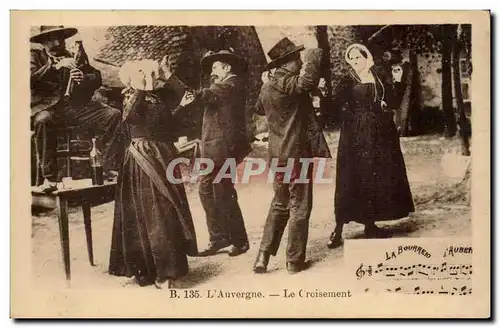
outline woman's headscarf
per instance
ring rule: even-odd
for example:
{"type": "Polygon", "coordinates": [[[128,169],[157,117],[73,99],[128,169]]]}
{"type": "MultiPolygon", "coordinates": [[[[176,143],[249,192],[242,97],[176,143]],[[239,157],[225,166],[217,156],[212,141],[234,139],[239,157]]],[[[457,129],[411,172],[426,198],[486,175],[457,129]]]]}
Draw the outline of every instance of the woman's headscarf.
{"type": "Polygon", "coordinates": [[[370,73],[370,69],[374,66],[374,62],[373,57],[371,53],[366,46],[363,45],[358,43],[354,43],[349,46],[346,50],[345,55],[345,59],[348,64],[352,67],[353,67],[352,63],[352,59],[349,58],[349,53],[350,55],[351,50],[356,49],[361,52],[361,51],[365,53],[366,55],[366,64],[365,68],[361,71],[356,73],[358,76],[362,81],[369,77],[371,75],[370,73]]]}
{"type": "Polygon", "coordinates": [[[375,100],[380,100],[383,107],[387,105],[384,100],[385,94],[385,89],[383,84],[378,76],[371,71],[372,67],[375,65],[373,57],[371,53],[366,46],[358,43],[354,43],[349,46],[346,50],[345,55],[345,59],[347,63],[353,68],[352,61],[349,57],[350,52],[354,49],[358,49],[358,51],[366,53],[366,64],[365,68],[361,71],[355,72],[357,76],[362,82],[372,81],[376,84],[377,80],[378,81],[382,90],[381,94],[378,94],[377,86],[375,89],[375,100]]]}
{"type": "Polygon", "coordinates": [[[122,83],[128,88],[132,88],[138,90],[150,91],[154,90],[157,85],[158,78],[160,77],[160,66],[158,62],[153,60],[141,60],[139,61],[129,61],[123,64],[119,72],[119,77],[122,83]]]}
{"type": "Polygon", "coordinates": [[[122,92],[124,95],[123,106],[122,121],[126,121],[130,114],[134,112],[139,111],[143,108],[146,102],[156,102],[156,96],[149,91],[153,91],[159,87],[160,67],[159,63],[157,61],[149,60],[142,60],[138,61],[129,61],[123,64],[119,72],[120,81],[126,86],[122,92]]]}

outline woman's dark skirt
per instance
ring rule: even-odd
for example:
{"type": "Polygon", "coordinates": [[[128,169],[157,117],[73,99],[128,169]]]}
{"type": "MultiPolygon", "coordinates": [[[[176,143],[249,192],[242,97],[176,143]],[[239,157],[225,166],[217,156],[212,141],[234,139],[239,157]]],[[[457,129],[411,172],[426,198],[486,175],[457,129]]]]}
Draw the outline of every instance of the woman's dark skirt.
{"type": "MultiPolygon", "coordinates": [[[[197,252],[196,235],[183,183],[173,184],[167,180],[166,171],[168,163],[176,157],[176,148],[170,143],[164,143],[147,140],[135,140],[126,151],[122,168],[117,187],[109,269],[109,273],[113,275],[141,278],[151,282],[182,277],[188,273],[188,266],[187,255],[194,256],[197,252]]],[[[180,170],[175,170],[178,178],[180,170]]]]}
{"type": "Polygon", "coordinates": [[[404,159],[400,147],[400,140],[390,113],[357,112],[347,115],[341,130],[337,159],[337,167],[335,201],[335,212],[337,225],[353,221],[364,224],[371,223],[378,221],[393,220],[405,217],[414,210],[414,206],[407,176],[404,159]]]}

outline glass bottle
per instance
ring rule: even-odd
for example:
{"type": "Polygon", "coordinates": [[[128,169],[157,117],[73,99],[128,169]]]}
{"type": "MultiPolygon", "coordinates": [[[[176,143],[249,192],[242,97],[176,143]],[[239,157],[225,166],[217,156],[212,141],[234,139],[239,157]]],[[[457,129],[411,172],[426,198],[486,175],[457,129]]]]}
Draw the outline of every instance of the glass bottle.
{"type": "Polygon", "coordinates": [[[90,152],[90,157],[89,155],[90,161],[92,181],[93,185],[103,185],[104,181],[103,180],[103,158],[102,154],[98,148],[97,145],[97,140],[96,138],[92,138],[92,149],[90,152]]]}

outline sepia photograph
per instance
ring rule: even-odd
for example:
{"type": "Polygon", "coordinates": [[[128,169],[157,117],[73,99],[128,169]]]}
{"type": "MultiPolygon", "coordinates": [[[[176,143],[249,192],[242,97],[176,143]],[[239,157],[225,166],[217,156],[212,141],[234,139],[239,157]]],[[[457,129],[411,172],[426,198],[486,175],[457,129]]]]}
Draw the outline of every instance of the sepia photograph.
{"type": "Polygon", "coordinates": [[[329,13],[313,20],[303,12],[295,18],[290,12],[250,13],[239,21],[190,18],[186,23],[172,12],[143,13],[141,23],[107,12],[54,12],[44,13],[13,11],[12,34],[17,36],[16,50],[29,53],[13,60],[12,66],[31,74],[13,81],[21,87],[12,94],[26,108],[29,93],[31,112],[17,108],[11,122],[25,142],[18,147],[23,156],[11,160],[23,165],[22,180],[14,181],[24,213],[13,212],[11,220],[24,222],[11,237],[25,240],[22,250],[13,245],[12,255],[22,251],[23,263],[12,262],[11,274],[22,271],[30,292],[42,298],[35,310],[22,302],[25,287],[13,291],[13,317],[147,316],[196,318],[277,317],[489,317],[489,309],[489,85],[489,15],[488,11],[391,13],[379,18],[376,12],[329,13]],[[272,313],[265,309],[279,301],[279,309],[272,313]],[[110,21],[87,19],[110,14],[110,21]],[[386,310],[370,302],[388,301],[386,310]],[[124,312],[123,305],[140,303],[124,312]],[[438,303],[443,312],[433,310],[438,303]]]}

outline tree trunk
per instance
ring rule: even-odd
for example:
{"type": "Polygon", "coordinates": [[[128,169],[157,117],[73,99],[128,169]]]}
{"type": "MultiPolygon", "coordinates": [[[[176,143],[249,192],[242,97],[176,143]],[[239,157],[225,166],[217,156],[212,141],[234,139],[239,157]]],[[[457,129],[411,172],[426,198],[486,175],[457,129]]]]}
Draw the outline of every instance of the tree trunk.
{"type": "Polygon", "coordinates": [[[403,79],[404,86],[403,95],[399,109],[399,116],[400,136],[409,136],[411,128],[410,123],[410,115],[412,98],[412,90],[413,86],[412,84],[414,71],[411,63],[404,63],[403,66],[403,79]]]}
{"type": "Polygon", "coordinates": [[[318,43],[318,47],[322,49],[323,51],[321,63],[321,77],[325,79],[326,96],[321,98],[322,100],[320,106],[321,115],[325,118],[326,122],[321,122],[328,125],[334,122],[338,114],[333,112],[334,110],[332,103],[332,76],[331,72],[330,49],[330,45],[328,37],[328,30],[327,26],[316,26],[316,38],[318,43]]]}
{"type": "Polygon", "coordinates": [[[455,40],[456,28],[450,24],[446,24],[441,27],[442,57],[442,103],[446,124],[446,129],[445,136],[449,138],[455,136],[457,128],[456,125],[456,121],[453,106],[452,79],[451,66],[452,46],[455,40]]]}
{"type": "MultiPolygon", "coordinates": [[[[462,146],[462,155],[466,156],[470,156],[470,139],[471,128],[466,117],[461,86],[460,63],[460,58],[461,44],[458,40],[460,39],[457,32],[457,42],[454,43],[453,48],[453,78],[456,102],[459,115],[459,120],[458,122],[460,130],[460,134],[462,146]]],[[[455,24],[458,33],[459,26],[455,24]]]]}
{"type": "Polygon", "coordinates": [[[470,163],[467,169],[463,181],[462,179],[462,184],[466,190],[466,203],[469,207],[471,204],[471,165],[470,163]]]}
{"type": "Polygon", "coordinates": [[[410,67],[413,72],[411,83],[411,91],[410,118],[410,123],[411,131],[413,135],[420,135],[422,132],[422,99],[421,78],[418,66],[418,58],[416,50],[411,48],[410,53],[410,67]]]}

